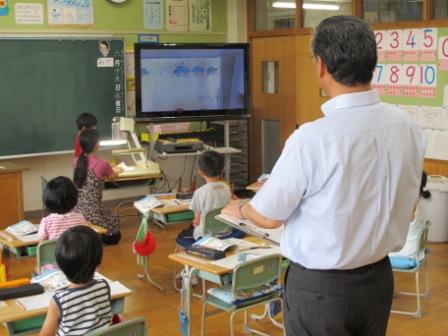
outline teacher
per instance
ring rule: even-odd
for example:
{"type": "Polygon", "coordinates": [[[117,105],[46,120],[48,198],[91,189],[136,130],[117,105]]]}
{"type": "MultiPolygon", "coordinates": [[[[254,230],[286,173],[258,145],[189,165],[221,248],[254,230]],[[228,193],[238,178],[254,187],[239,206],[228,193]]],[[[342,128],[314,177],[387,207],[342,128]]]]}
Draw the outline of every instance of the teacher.
{"type": "Polygon", "coordinates": [[[387,254],[403,246],[418,194],[425,146],[424,136],[419,128],[405,112],[396,107],[381,102],[377,92],[370,85],[377,60],[376,45],[373,32],[366,23],[359,18],[347,16],[335,16],[323,20],[316,28],[311,47],[320,88],[332,98],[321,106],[324,118],[304,124],[289,137],[269,179],[250,202],[234,201],[222,211],[227,215],[249,219],[262,228],[277,228],[284,224],[285,229],[281,242],[281,253],[291,261],[285,280],[284,318],[287,335],[313,335],[317,336],[350,335],[385,335],[392,301],[393,289],[393,274],[387,254]]]}

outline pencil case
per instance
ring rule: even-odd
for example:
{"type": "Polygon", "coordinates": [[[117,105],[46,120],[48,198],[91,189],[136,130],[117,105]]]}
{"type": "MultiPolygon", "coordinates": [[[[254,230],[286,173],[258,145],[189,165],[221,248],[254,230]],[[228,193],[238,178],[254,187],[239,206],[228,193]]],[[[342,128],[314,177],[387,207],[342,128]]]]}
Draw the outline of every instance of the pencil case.
{"type": "Polygon", "coordinates": [[[33,283],[33,284],[26,285],[12,288],[6,288],[0,289],[0,300],[4,300],[34,295],[43,293],[44,289],[41,285],[37,283],[33,283]]]}
{"type": "Polygon", "coordinates": [[[224,251],[220,251],[202,246],[195,245],[191,245],[191,246],[186,248],[186,252],[190,254],[202,257],[207,259],[214,260],[220,259],[225,257],[225,253],[224,251]]]}

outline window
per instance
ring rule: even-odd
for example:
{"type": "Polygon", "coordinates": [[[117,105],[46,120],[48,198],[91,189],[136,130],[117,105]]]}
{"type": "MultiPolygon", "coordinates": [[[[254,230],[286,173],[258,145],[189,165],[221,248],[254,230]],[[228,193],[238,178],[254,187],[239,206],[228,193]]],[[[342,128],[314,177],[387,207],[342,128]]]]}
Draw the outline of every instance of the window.
{"type": "Polygon", "coordinates": [[[255,23],[255,30],[291,29],[296,28],[295,11],[295,0],[285,0],[281,1],[271,0],[255,0],[255,7],[254,15],[255,23]]]}
{"type": "Polygon", "coordinates": [[[423,20],[423,0],[364,0],[364,18],[369,24],[380,22],[388,22],[411,21],[423,20]]]}
{"type": "Polygon", "coordinates": [[[433,0],[433,6],[432,10],[433,14],[432,17],[435,19],[447,19],[448,17],[448,0],[433,0]]]}
{"type": "Polygon", "coordinates": [[[303,0],[303,9],[304,27],[314,27],[318,25],[320,21],[328,17],[339,15],[352,15],[352,0],[337,0],[333,1],[323,0],[303,0]]]}

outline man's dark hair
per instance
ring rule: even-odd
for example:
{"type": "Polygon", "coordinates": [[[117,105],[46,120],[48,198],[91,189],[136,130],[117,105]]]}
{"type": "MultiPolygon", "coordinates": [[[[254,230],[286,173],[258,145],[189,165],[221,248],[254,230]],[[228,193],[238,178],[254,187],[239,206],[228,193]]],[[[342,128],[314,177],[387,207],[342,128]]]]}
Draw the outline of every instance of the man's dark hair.
{"type": "Polygon", "coordinates": [[[89,113],[81,113],[83,114],[79,115],[76,121],[76,124],[78,128],[78,130],[87,129],[89,129],[96,126],[98,122],[96,117],[93,114],[89,113]]]}
{"type": "Polygon", "coordinates": [[[347,16],[335,16],[323,19],[316,28],[313,40],[311,46],[314,58],[320,57],[334,80],[343,85],[350,87],[370,83],[376,66],[377,56],[376,44],[374,34],[368,25],[361,19],[357,17],[347,16]]]}
{"type": "Polygon", "coordinates": [[[95,231],[89,227],[84,225],[79,225],[66,230],[59,238],[57,242],[55,254],[57,263],[59,267],[67,277],[69,281],[75,284],[86,284],[92,280],[96,269],[101,263],[103,252],[103,248],[101,239],[95,231]]]}
{"type": "Polygon", "coordinates": [[[76,206],[78,198],[78,192],[75,186],[72,181],[68,178],[63,176],[59,176],[47,182],[43,194],[43,202],[45,206],[46,211],[50,213],[64,214],[69,212],[76,206]]]}
{"type": "Polygon", "coordinates": [[[213,150],[207,150],[199,156],[198,162],[198,166],[207,177],[218,177],[222,174],[224,167],[224,159],[223,155],[213,150]]]}

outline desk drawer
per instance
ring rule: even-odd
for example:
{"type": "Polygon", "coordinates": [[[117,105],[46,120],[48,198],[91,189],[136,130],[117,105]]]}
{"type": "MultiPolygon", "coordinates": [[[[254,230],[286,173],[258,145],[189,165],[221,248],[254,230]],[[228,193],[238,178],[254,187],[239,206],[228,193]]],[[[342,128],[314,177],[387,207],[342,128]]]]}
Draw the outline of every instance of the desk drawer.
{"type": "Polygon", "coordinates": [[[166,214],[167,222],[176,222],[192,220],[194,218],[194,214],[192,211],[188,210],[188,211],[179,212],[166,214]]]}

